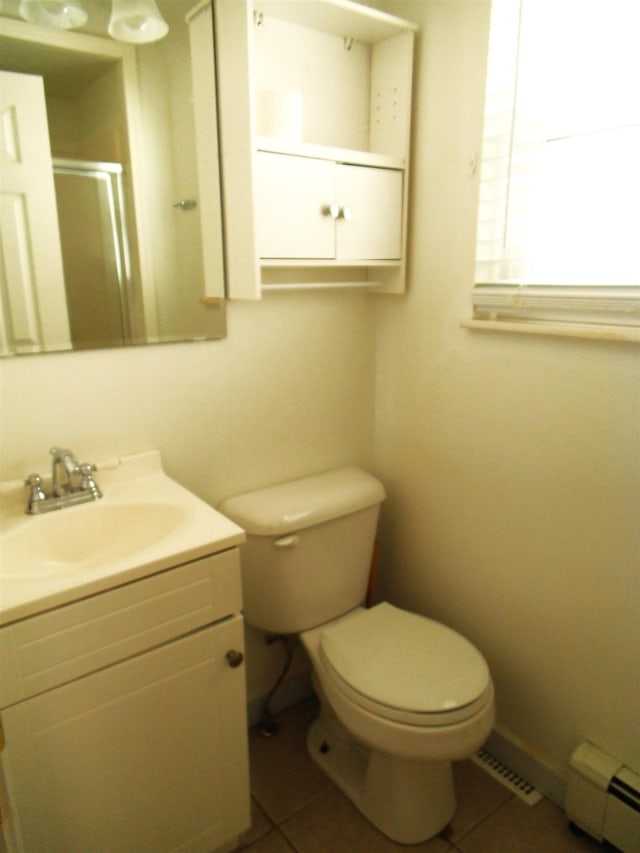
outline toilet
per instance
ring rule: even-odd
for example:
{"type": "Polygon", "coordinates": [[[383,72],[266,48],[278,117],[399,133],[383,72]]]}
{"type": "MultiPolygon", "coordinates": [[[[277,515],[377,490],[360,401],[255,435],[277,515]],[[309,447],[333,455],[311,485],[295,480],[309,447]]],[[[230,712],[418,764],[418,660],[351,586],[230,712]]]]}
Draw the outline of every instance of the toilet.
{"type": "Polygon", "coordinates": [[[460,634],[437,622],[383,602],[368,609],[364,607],[380,505],[386,496],[381,482],[359,468],[347,467],[227,498],[219,510],[244,528],[248,538],[241,550],[245,620],[268,634],[298,634],[311,660],[313,684],[321,703],[319,715],[308,731],[307,744],[312,758],[378,829],[397,843],[410,844],[425,841],[446,827],[455,812],[455,795],[451,762],[468,758],[484,743],[494,724],[494,691],[489,669],[481,653],[460,634]]]}

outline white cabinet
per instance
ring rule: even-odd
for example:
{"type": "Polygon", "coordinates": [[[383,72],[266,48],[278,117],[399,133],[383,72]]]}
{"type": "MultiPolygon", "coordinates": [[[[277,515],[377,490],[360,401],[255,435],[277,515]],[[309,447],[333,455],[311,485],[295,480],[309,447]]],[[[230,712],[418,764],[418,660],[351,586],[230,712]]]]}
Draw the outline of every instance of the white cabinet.
{"type": "Polygon", "coordinates": [[[391,260],[400,261],[402,253],[402,221],[403,175],[401,170],[352,165],[314,158],[293,156],[261,151],[257,155],[255,192],[257,219],[258,251],[263,262],[280,259],[330,259],[347,263],[391,260]]]}
{"type": "Polygon", "coordinates": [[[256,219],[258,252],[260,258],[304,258],[331,259],[335,257],[335,221],[329,216],[329,205],[335,202],[334,163],[323,160],[260,152],[257,156],[255,182],[256,219]]]}
{"type": "Polygon", "coordinates": [[[393,293],[404,292],[405,281],[414,24],[350,0],[219,0],[215,6],[216,20],[222,164],[225,184],[225,242],[229,297],[257,299],[268,289],[356,285],[393,293]]]}
{"type": "Polygon", "coordinates": [[[249,825],[249,801],[244,669],[241,656],[243,642],[238,551],[232,549],[6,626],[0,633],[3,656],[2,722],[6,744],[2,757],[2,775],[7,797],[3,809],[10,851],[29,853],[158,853],[175,850],[208,853],[230,842],[249,825]]]}
{"type": "Polygon", "coordinates": [[[397,170],[339,164],[336,167],[336,195],[340,212],[336,232],[336,255],[338,259],[350,261],[401,261],[402,255],[403,171],[397,170]]]}

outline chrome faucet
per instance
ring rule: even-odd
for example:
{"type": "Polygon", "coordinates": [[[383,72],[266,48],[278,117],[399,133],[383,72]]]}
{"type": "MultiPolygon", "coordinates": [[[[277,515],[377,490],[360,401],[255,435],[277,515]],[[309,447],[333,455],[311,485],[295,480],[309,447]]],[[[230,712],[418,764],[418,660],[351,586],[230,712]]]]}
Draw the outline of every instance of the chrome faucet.
{"type": "Polygon", "coordinates": [[[62,497],[73,491],[73,478],[80,474],[80,465],[75,455],[71,450],[57,447],[53,447],[49,450],[52,457],[52,476],[51,476],[53,495],[57,497],[62,497]]]}
{"type": "Polygon", "coordinates": [[[52,493],[48,496],[42,486],[42,479],[38,473],[31,474],[25,481],[25,485],[31,488],[26,512],[30,514],[38,514],[79,504],[101,498],[102,494],[93,476],[97,466],[88,463],[80,464],[72,450],[54,447],[50,451],[52,457],[51,478],[52,493]]]}

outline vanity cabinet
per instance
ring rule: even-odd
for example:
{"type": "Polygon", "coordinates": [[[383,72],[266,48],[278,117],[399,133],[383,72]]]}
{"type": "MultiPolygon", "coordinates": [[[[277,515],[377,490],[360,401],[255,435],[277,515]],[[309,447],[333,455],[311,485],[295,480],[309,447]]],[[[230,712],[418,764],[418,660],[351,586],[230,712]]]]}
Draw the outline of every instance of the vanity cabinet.
{"type": "Polygon", "coordinates": [[[249,825],[248,761],[239,556],[236,547],[4,626],[0,631],[2,659],[2,723],[6,745],[2,753],[3,813],[9,850],[27,853],[158,853],[177,850],[203,853],[232,848],[234,839],[249,825]]]}
{"type": "Polygon", "coordinates": [[[402,293],[405,283],[414,24],[350,0],[220,0],[215,5],[218,58],[221,152],[225,185],[225,242],[228,294],[232,298],[258,299],[269,289],[359,286],[383,292],[402,293]]]}

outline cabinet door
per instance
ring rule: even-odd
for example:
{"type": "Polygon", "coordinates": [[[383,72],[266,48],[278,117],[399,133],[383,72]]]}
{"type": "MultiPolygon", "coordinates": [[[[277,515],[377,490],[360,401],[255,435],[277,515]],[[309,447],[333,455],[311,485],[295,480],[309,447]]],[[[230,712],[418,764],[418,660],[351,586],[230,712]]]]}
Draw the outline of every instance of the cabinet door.
{"type": "Polygon", "coordinates": [[[260,257],[266,259],[333,259],[335,255],[335,222],[328,212],[328,206],[335,201],[334,162],[262,151],[257,153],[256,166],[255,194],[258,252],[260,257]]]}
{"type": "Polygon", "coordinates": [[[400,260],[402,252],[402,232],[403,174],[401,170],[338,164],[336,168],[336,200],[342,213],[348,208],[347,215],[342,214],[336,223],[336,256],[338,260],[400,260]]]}
{"type": "Polygon", "coordinates": [[[7,743],[3,755],[3,771],[11,793],[12,810],[8,818],[20,849],[27,853],[160,853],[179,850],[183,853],[209,853],[244,830],[249,824],[248,770],[244,667],[231,668],[226,661],[227,650],[243,648],[242,617],[235,617],[8,708],[1,713],[7,743]]]}

